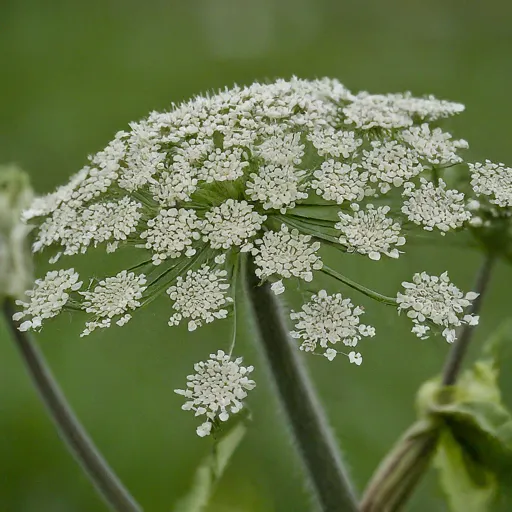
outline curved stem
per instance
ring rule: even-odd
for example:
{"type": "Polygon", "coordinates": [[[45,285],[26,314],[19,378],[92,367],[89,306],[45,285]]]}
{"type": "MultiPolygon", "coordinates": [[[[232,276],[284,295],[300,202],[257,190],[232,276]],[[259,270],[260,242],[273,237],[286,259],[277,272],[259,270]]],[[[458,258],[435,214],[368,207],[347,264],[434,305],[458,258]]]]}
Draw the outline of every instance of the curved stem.
{"type": "Polygon", "coordinates": [[[322,272],[338,280],[348,286],[373,299],[388,305],[392,305],[396,306],[397,302],[395,298],[390,297],[383,295],[368,288],[356,282],[328,267],[324,265],[322,269],[322,272]]]}
{"type": "Polygon", "coordinates": [[[96,488],[113,511],[120,512],[142,512],[142,508],[137,503],[101,455],[67,403],[63,394],[47,366],[43,356],[27,334],[18,330],[18,323],[12,319],[15,309],[11,300],[6,300],[3,305],[3,312],[11,331],[12,336],[17,346],[35,386],[61,436],[96,488]]]}
{"type": "Polygon", "coordinates": [[[358,508],[354,491],[350,483],[335,441],[313,387],[299,355],[298,350],[290,336],[281,312],[280,304],[267,283],[260,286],[259,281],[254,272],[254,265],[251,259],[245,269],[245,282],[262,348],[267,360],[281,403],[290,425],[293,437],[317,499],[323,512],[356,512],[358,508]]]}
{"type": "MultiPolygon", "coordinates": [[[[464,324],[448,356],[443,372],[442,382],[446,387],[455,384],[462,365],[462,362],[466,354],[474,332],[474,326],[464,324]]],[[[486,255],[477,274],[474,291],[480,294],[473,302],[470,313],[477,315],[480,311],[484,296],[489,283],[495,259],[490,255],[486,255]]]]}

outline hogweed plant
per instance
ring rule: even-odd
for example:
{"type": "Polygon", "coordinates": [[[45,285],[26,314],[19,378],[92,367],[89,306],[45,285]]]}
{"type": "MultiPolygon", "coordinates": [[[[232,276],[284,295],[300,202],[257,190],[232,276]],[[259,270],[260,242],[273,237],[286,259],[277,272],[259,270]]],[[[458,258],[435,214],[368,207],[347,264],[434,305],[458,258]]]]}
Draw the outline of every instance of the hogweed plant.
{"type": "MultiPolygon", "coordinates": [[[[320,507],[325,511],[358,510],[357,500],[297,349],[332,361],[343,355],[350,362],[360,366],[366,339],[383,335],[370,326],[372,313],[357,304],[357,292],[375,300],[375,307],[389,306],[410,319],[412,332],[422,340],[436,334],[456,347],[478,321],[477,303],[482,286],[466,293],[450,280],[448,272],[432,276],[423,268],[397,287],[396,296],[386,296],[324,264],[324,247],[337,248],[340,260],[357,257],[374,261],[405,258],[408,244],[423,236],[446,240],[445,234],[471,230],[479,240],[487,240],[497,221],[509,220],[512,203],[512,172],[502,164],[466,163],[464,153],[469,143],[442,130],[442,120],[462,112],[465,106],[426,95],[352,93],[335,79],[292,80],[227,89],[216,94],[197,97],[166,112],[155,112],[121,132],[65,185],[48,195],[36,198],[23,213],[23,222],[34,227],[32,252],[47,252],[54,269],[35,281],[35,286],[16,302],[19,309],[12,318],[21,333],[40,330],[48,320],[66,311],[85,316],[82,337],[112,326],[122,327],[159,296],[168,303],[168,326],[186,325],[190,332],[216,320],[228,322],[236,313],[238,282],[249,299],[262,348],[320,507]],[[73,268],[73,257],[94,251],[127,252],[134,264],[108,276],[82,276],[73,268]],[[278,295],[298,289],[306,299],[301,309],[282,314],[278,295]],[[321,273],[332,278],[331,292],[316,284],[321,273]]],[[[240,414],[256,384],[236,347],[236,336],[203,361],[196,363],[183,388],[175,391],[186,399],[182,408],[200,418],[197,435],[218,437],[226,420],[240,414]]]]}

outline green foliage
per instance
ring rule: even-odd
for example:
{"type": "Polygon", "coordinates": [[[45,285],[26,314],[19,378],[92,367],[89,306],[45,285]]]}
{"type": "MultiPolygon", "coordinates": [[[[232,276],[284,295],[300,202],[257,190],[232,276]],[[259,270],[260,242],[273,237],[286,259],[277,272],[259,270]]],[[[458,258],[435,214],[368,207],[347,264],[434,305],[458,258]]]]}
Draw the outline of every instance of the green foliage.
{"type": "MultiPolygon", "coordinates": [[[[503,405],[498,382],[499,372],[496,359],[493,355],[477,362],[463,374],[455,387],[442,388],[437,379],[426,383],[419,392],[419,401],[420,414],[439,420],[440,435],[434,464],[439,471],[440,481],[453,511],[476,512],[488,511],[498,496],[501,489],[508,485],[512,476],[512,415],[503,405]]],[[[511,322],[507,322],[489,341],[484,352],[488,354],[495,354],[501,341],[509,338],[511,322]]]]}

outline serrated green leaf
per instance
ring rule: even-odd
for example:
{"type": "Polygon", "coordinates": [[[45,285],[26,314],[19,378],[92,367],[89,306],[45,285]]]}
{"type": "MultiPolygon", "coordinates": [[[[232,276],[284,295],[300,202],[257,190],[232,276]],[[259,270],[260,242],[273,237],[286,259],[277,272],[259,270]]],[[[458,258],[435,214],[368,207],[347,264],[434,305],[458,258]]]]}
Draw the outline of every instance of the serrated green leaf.
{"type": "Polygon", "coordinates": [[[448,429],[444,429],[440,437],[436,456],[433,463],[439,471],[441,485],[447,497],[452,512],[488,512],[490,505],[496,496],[497,488],[496,476],[490,471],[476,463],[466,452],[448,429]]]}
{"type": "Polygon", "coordinates": [[[245,435],[247,428],[243,421],[239,421],[221,437],[216,440],[211,453],[205,458],[196,471],[191,489],[185,497],[180,500],[174,509],[174,512],[202,512],[208,506],[216,486],[223,474],[233,454],[245,435]]]}

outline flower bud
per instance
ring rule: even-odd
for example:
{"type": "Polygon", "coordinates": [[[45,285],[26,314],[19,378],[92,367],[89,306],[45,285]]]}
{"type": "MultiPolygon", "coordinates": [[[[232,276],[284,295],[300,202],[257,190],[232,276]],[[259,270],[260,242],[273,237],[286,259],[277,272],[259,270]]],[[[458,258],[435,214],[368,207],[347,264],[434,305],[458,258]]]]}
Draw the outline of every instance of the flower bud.
{"type": "Polygon", "coordinates": [[[0,300],[6,298],[18,299],[24,296],[24,292],[32,285],[32,262],[30,250],[27,240],[27,235],[30,229],[21,221],[21,212],[28,207],[32,200],[32,191],[27,174],[14,165],[8,165],[0,167],[0,300]]]}

